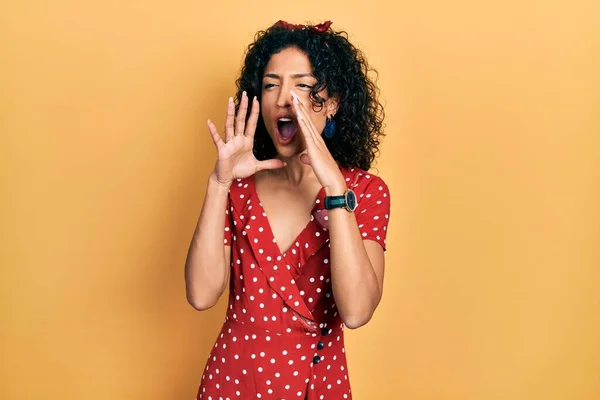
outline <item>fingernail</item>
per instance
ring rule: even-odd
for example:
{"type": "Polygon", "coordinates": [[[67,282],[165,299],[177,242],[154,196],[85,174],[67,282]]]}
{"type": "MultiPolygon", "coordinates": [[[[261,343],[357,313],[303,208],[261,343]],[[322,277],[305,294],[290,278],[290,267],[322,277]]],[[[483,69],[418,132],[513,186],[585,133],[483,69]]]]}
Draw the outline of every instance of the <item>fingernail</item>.
{"type": "Polygon", "coordinates": [[[233,97],[229,97],[229,102],[233,102],[233,97]]]}
{"type": "Polygon", "coordinates": [[[208,126],[209,124],[210,126],[211,121],[209,118],[207,121],[208,126]]]}
{"type": "Polygon", "coordinates": [[[295,94],[291,89],[290,92],[294,100],[294,102],[298,104],[300,101],[298,96],[299,95],[295,94]]]}
{"type": "Polygon", "coordinates": [[[246,96],[247,95],[246,91],[243,91],[242,94],[242,96],[246,96]]]}

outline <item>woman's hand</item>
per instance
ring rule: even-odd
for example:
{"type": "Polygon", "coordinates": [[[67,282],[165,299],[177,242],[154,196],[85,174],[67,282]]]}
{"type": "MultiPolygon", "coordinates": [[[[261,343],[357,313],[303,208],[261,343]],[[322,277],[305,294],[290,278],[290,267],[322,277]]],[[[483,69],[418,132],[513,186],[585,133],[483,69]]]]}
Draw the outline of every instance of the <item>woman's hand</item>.
{"type": "Polygon", "coordinates": [[[246,116],[248,108],[248,96],[243,92],[237,116],[234,116],[235,106],[232,98],[229,99],[225,127],[225,143],[214,125],[209,119],[207,123],[218,153],[218,158],[213,173],[218,183],[224,185],[231,185],[234,179],[240,179],[250,176],[263,169],[274,169],[284,167],[286,163],[277,159],[258,161],[253,153],[254,136],[259,114],[259,103],[255,96],[253,100],[249,117],[246,125],[246,116]]]}
{"type": "Polygon", "coordinates": [[[291,92],[296,116],[298,124],[305,139],[307,151],[300,156],[300,160],[304,163],[312,166],[314,172],[322,186],[325,187],[327,195],[341,195],[346,191],[347,187],[344,179],[335,160],[329,151],[323,139],[321,134],[316,128],[300,99],[292,90],[291,92]]]}

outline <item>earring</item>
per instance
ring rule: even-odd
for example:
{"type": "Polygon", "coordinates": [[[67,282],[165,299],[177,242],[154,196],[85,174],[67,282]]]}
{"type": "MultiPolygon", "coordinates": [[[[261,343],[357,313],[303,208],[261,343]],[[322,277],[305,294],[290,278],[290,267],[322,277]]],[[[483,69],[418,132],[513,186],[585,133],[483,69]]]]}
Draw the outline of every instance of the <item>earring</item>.
{"type": "Polygon", "coordinates": [[[324,128],[323,135],[327,138],[331,139],[334,135],[335,134],[336,124],[332,116],[329,116],[326,121],[325,127],[324,128]]]}

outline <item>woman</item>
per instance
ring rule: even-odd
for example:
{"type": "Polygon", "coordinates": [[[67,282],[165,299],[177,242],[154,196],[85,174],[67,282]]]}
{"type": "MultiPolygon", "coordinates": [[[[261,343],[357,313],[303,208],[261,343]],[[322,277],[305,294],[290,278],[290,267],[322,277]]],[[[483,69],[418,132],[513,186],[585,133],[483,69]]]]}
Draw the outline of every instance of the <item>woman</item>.
{"type": "Polygon", "coordinates": [[[386,231],[389,219],[390,199],[387,186],[380,178],[368,173],[382,134],[383,110],[376,97],[377,90],[367,75],[367,64],[359,50],[350,44],[343,33],[332,31],[330,22],[313,26],[295,25],[280,21],[259,35],[249,47],[237,86],[236,105],[231,97],[228,104],[224,142],[210,120],[208,126],[218,152],[218,161],[210,176],[205,199],[186,262],[186,288],[188,301],[199,311],[213,307],[229,283],[229,301],[225,322],[208,359],[198,393],[197,399],[352,399],[342,334],[345,326],[354,330],[370,320],[382,296],[386,231]]]}

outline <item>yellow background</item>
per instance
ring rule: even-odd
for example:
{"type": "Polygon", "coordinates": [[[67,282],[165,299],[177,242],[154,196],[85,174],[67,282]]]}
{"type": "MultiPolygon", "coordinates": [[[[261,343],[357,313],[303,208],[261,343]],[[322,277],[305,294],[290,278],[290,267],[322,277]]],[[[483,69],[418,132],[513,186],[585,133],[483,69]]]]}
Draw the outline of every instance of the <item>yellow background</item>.
{"type": "Polygon", "coordinates": [[[393,202],[384,298],[371,324],[347,334],[350,374],[356,400],[600,399],[600,38],[598,1],[413,1],[409,2],[287,1],[218,2],[184,1],[20,1],[4,4],[0,13],[1,253],[0,399],[139,399],[150,400],[193,399],[207,355],[224,316],[225,296],[215,309],[199,314],[185,302],[183,264],[215,154],[205,123],[208,117],[222,124],[228,96],[232,95],[243,52],[255,32],[281,18],[294,22],[334,20],[334,28],[345,29],[381,74],[379,81],[387,113],[387,133],[377,171],[389,184],[393,202]]]}

